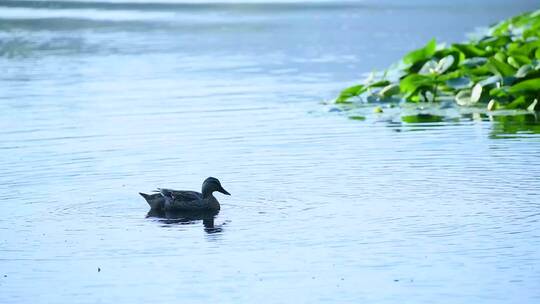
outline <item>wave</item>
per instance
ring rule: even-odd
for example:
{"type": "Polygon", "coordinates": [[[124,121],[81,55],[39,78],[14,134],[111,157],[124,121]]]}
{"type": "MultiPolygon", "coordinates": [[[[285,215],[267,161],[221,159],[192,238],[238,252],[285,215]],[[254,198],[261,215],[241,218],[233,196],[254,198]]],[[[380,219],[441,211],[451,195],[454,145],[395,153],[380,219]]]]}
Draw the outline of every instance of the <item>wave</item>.
{"type": "Polygon", "coordinates": [[[362,4],[356,2],[342,1],[344,2],[334,1],[330,2],[324,1],[272,1],[274,2],[262,1],[241,2],[233,1],[226,1],[182,2],[171,2],[167,1],[159,2],[125,1],[66,1],[8,0],[4,0],[0,3],[0,7],[25,8],[53,9],[57,10],[68,9],[88,9],[111,10],[129,10],[152,11],[211,11],[228,9],[241,10],[272,10],[270,11],[307,10],[332,9],[340,10],[352,7],[357,7],[362,4]]]}

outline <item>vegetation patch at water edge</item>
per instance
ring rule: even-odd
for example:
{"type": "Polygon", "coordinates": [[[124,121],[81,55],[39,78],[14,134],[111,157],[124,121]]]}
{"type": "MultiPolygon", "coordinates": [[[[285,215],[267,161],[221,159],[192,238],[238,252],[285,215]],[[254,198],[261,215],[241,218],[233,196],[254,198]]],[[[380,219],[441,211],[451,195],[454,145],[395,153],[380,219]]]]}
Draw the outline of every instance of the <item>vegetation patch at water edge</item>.
{"type": "MultiPolygon", "coordinates": [[[[423,106],[419,108],[433,107],[437,110],[454,106],[466,109],[481,109],[487,112],[498,111],[505,114],[540,111],[540,10],[519,15],[500,22],[490,27],[482,33],[464,43],[438,44],[434,38],[421,48],[410,52],[383,73],[371,73],[364,81],[343,90],[334,101],[343,111],[350,111],[364,104],[378,104],[374,111],[378,113],[383,112],[383,108],[394,108],[399,104],[401,109],[406,104],[423,106]]],[[[353,110],[349,116],[360,121],[360,118],[353,110]]]]}

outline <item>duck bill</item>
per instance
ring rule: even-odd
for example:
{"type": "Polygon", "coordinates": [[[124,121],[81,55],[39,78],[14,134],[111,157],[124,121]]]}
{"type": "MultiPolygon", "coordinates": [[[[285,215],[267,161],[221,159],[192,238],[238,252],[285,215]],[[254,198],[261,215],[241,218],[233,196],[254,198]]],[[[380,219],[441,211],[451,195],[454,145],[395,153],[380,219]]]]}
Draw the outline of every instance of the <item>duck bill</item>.
{"type": "Polygon", "coordinates": [[[221,187],[218,191],[226,195],[232,195],[222,187],[221,187]]]}

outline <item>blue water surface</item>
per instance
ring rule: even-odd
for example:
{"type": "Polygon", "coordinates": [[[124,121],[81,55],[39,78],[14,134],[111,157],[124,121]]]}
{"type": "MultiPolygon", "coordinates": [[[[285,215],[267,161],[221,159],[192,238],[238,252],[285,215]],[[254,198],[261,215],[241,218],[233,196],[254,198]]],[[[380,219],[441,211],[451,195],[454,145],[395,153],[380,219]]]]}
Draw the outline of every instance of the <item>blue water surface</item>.
{"type": "Polygon", "coordinates": [[[0,303],[319,303],[540,303],[540,138],[535,113],[510,119],[472,115],[457,120],[425,124],[398,123],[371,116],[364,121],[350,120],[321,103],[374,70],[381,70],[432,38],[450,42],[466,40],[465,33],[539,6],[536,1],[434,1],[282,2],[76,1],[26,1],[4,0],[0,2],[0,248],[0,303]],[[216,176],[233,196],[218,196],[223,208],[209,228],[201,220],[179,221],[147,217],[148,206],[138,194],[160,187],[198,190],[205,177],[216,176]]]}

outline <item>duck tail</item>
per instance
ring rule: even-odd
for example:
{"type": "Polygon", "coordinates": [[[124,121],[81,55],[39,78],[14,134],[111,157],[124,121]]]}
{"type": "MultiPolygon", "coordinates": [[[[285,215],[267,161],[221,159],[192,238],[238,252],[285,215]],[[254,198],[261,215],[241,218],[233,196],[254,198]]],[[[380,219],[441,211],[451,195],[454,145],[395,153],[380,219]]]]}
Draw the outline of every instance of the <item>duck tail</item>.
{"type": "Polygon", "coordinates": [[[159,194],[160,192],[163,197],[167,197],[173,199],[174,199],[172,191],[168,189],[158,188],[159,194]]]}
{"type": "Polygon", "coordinates": [[[140,192],[139,194],[144,198],[152,210],[161,210],[163,207],[164,200],[162,196],[154,194],[150,194],[142,193],[140,192]]]}

